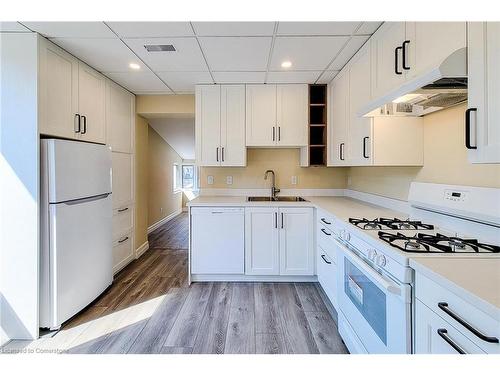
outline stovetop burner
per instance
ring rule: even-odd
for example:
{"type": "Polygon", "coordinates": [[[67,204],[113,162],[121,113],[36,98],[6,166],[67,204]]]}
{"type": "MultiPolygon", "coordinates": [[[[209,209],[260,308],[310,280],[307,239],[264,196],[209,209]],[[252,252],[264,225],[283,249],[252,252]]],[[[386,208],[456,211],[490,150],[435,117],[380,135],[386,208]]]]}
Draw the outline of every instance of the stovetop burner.
{"type": "Polygon", "coordinates": [[[382,229],[399,230],[430,230],[434,229],[434,225],[422,223],[421,221],[409,220],[403,220],[396,218],[392,219],[384,218],[378,218],[371,220],[365,218],[361,219],[355,218],[350,218],[349,222],[359,228],[366,230],[378,230],[382,229]]]}
{"type": "Polygon", "coordinates": [[[413,236],[408,236],[399,232],[393,233],[379,231],[378,235],[380,239],[388,243],[392,246],[406,252],[417,253],[500,253],[500,246],[481,243],[476,239],[465,239],[457,237],[451,237],[438,233],[434,234],[418,233],[413,236]]]}

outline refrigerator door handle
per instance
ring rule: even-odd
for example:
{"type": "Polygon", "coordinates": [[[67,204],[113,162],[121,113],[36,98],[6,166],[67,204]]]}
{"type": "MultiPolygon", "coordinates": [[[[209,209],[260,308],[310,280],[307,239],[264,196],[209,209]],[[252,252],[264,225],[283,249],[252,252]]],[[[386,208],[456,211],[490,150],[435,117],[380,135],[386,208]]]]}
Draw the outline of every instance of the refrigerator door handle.
{"type": "Polygon", "coordinates": [[[103,193],[105,194],[100,194],[98,195],[85,198],[78,199],[61,202],[58,203],[63,203],[67,205],[74,205],[78,204],[85,203],[102,199],[107,198],[112,193],[103,193]]]}

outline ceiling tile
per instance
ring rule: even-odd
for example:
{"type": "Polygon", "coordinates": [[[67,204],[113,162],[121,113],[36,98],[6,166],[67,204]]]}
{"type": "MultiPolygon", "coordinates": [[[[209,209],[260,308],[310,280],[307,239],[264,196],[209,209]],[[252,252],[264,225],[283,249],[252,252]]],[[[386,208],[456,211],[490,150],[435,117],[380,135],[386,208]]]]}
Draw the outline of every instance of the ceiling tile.
{"type": "Polygon", "coordinates": [[[362,35],[362,34],[366,35],[370,35],[374,33],[382,23],[383,22],[363,22],[363,23],[360,28],[356,31],[356,35],[362,35]]]}
{"type": "Polygon", "coordinates": [[[30,32],[30,30],[26,28],[17,22],[0,22],[0,32],[30,32]]]}
{"type": "Polygon", "coordinates": [[[320,71],[280,71],[278,72],[269,72],[267,78],[266,83],[314,83],[322,72],[320,71]]]}
{"type": "Polygon", "coordinates": [[[264,83],[265,79],[265,71],[259,72],[234,72],[212,72],[216,83],[222,84],[227,83],[264,83]]]}
{"type": "Polygon", "coordinates": [[[193,22],[193,26],[197,35],[200,36],[273,36],[275,22],[193,22]]]}
{"type": "Polygon", "coordinates": [[[331,61],[349,39],[349,37],[344,37],[338,36],[336,37],[277,37],[275,42],[271,60],[270,70],[281,71],[281,63],[286,60],[292,61],[292,70],[323,70],[331,61]]]}
{"type": "Polygon", "coordinates": [[[159,72],[157,73],[174,91],[193,92],[196,84],[214,83],[209,72],[205,71],[206,72],[159,72]]]}
{"type": "Polygon", "coordinates": [[[279,22],[277,31],[277,35],[351,35],[362,22],[279,22]]]}
{"type": "Polygon", "coordinates": [[[317,83],[322,84],[327,84],[331,82],[339,72],[340,71],[325,71],[318,80],[317,83]]]}
{"type": "Polygon", "coordinates": [[[54,38],[52,41],[96,69],[103,72],[129,72],[129,63],[135,63],[140,65],[144,69],[145,67],[137,57],[118,39],[99,39],[77,38],[54,38]]]}
{"type": "Polygon", "coordinates": [[[140,92],[171,92],[165,84],[157,77],[153,73],[149,71],[143,71],[141,72],[113,73],[105,73],[109,78],[120,84],[129,90],[135,93],[140,92]]]}
{"type": "Polygon", "coordinates": [[[160,38],[138,39],[124,39],[125,43],[139,56],[156,72],[175,71],[207,71],[208,69],[198,44],[195,37],[190,37],[182,38],[160,38]],[[143,45],[152,45],[150,44],[161,45],[172,44],[176,50],[172,52],[148,52],[143,45]]]}
{"type": "Polygon", "coordinates": [[[105,22],[122,38],[151,38],[162,37],[185,36],[193,36],[194,34],[190,25],[189,22],[105,22]]]}
{"type": "Polygon", "coordinates": [[[332,63],[328,68],[328,70],[341,70],[343,66],[347,63],[369,38],[368,36],[353,36],[346,46],[335,59],[332,63]]]}
{"type": "Polygon", "coordinates": [[[266,70],[268,57],[272,39],[271,37],[201,37],[200,42],[211,70],[216,71],[261,71],[266,70]]]}
{"type": "Polygon", "coordinates": [[[47,37],[52,38],[58,37],[65,38],[116,38],[115,34],[102,22],[22,22],[29,28],[47,37]]]}

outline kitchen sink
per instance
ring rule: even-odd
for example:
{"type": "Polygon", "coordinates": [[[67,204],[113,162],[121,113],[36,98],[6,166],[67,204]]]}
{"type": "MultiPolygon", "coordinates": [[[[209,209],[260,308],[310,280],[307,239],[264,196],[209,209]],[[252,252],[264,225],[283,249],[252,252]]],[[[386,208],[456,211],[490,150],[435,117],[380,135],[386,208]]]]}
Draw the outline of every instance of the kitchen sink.
{"type": "Polygon", "coordinates": [[[307,202],[307,200],[301,197],[295,196],[279,196],[274,198],[267,196],[249,196],[251,197],[247,197],[247,201],[252,202],[262,202],[270,201],[283,202],[307,202]]]}

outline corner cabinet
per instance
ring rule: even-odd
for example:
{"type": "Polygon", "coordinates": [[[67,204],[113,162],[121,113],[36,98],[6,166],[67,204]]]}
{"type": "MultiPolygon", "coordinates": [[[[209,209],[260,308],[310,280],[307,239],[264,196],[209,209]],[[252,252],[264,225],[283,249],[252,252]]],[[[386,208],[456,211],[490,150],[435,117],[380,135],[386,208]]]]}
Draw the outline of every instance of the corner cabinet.
{"type": "Polygon", "coordinates": [[[499,68],[500,64],[500,22],[469,22],[468,27],[468,108],[465,113],[465,146],[468,150],[469,161],[473,163],[500,163],[500,72],[499,68]]]}
{"type": "Polygon", "coordinates": [[[201,166],[246,166],[245,123],[245,85],[196,85],[196,104],[195,127],[196,156],[197,164],[201,166]]]}
{"type": "Polygon", "coordinates": [[[245,212],[245,275],[286,275],[290,276],[301,275],[314,275],[313,225],[313,209],[294,207],[289,208],[265,207],[246,207],[245,212]]]}

